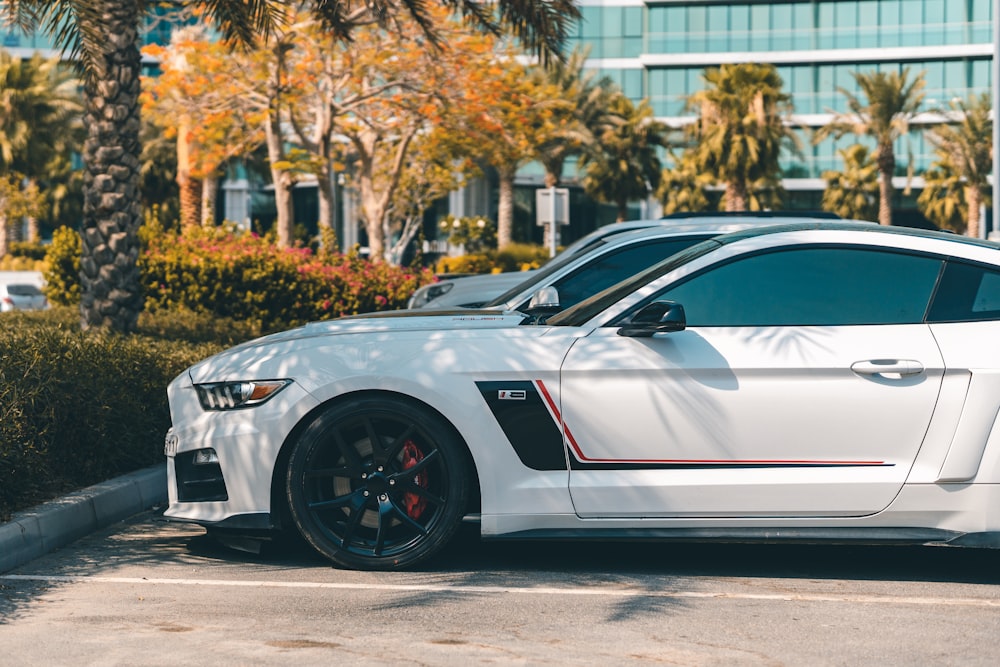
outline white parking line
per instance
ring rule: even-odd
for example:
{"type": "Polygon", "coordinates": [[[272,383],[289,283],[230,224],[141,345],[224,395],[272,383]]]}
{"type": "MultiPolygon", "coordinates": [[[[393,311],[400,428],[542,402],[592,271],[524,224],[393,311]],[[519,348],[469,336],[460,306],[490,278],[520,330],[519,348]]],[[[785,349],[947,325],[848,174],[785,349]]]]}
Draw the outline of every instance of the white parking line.
{"type": "Polygon", "coordinates": [[[663,598],[772,601],[797,602],[830,602],[905,605],[928,605],[1000,608],[1000,599],[917,597],[870,595],[777,594],[654,590],[595,588],[476,586],[458,585],[342,583],[215,580],[209,579],[176,579],[129,577],[31,575],[0,575],[0,581],[34,581],[46,583],[91,583],[259,588],[322,589],[398,592],[426,592],[430,593],[455,592],[494,595],[504,594],[525,595],[602,596],[616,598],[638,598],[642,597],[663,598]]]}

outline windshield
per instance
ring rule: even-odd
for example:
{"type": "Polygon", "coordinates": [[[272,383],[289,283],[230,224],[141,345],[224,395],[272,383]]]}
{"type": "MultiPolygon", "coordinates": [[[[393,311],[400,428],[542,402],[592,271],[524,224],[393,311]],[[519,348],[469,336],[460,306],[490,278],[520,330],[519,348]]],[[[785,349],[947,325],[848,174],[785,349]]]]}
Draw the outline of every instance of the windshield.
{"type": "Polygon", "coordinates": [[[494,299],[484,304],[483,308],[501,306],[521,294],[527,289],[532,288],[541,283],[547,283],[550,276],[559,270],[583,251],[588,251],[607,242],[603,239],[598,240],[581,246],[574,250],[572,246],[552,259],[529,278],[519,283],[494,299]]]}
{"type": "Polygon", "coordinates": [[[717,240],[707,240],[679,252],[635,275],[622,281],[563,311],[548,318],[546,324],[553,326],[580,326],[595,317],[615,303],[650,282],[668,273],[678,267],[721,246],[717,240]]]}
{"type": "Polygon", "coordinates": [[[602,226],[567,246],[562,252],[544,264],[540,271],[524,282],[520,283],[481,307],[485,308],[502,306],[522,293],[525,289],[534,287],[575,258],[596,248],[606,244],[611,237],[625,234],[660,225],[658,221],[637,220],[610,224],[602,226]]]}

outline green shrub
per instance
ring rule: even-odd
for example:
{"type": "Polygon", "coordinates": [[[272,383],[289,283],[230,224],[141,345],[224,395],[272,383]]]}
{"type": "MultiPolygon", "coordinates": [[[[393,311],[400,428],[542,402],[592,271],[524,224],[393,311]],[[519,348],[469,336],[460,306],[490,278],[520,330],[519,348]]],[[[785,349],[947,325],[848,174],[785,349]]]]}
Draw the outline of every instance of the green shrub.
{"type": "Polygon", "coordinates": [[[494,272],[494,260],[492,256],[488,254],[473,254],[454,257],[444,257],[438,260],[435,268],[436,272],[444,274],[451,273],[490,273],[494,272]]]}
{"type": "Polygon", "coordinates": [[[259,331],[271,331],[308,322],[364,312],[404,308],[407,299],[417,287],[431,280],[429,272],[373,263],[353,254],[318,253],[303,247],[279,249],[265,239],[249,234],[235,234],[220,230],[197,230],[181,236],[160,235],[150,239],[139,261],[147,310],[182,310],[228,318],[246,323],[259,331]]]}
{"type": "MultiPolygon", "coordinates": [[[[172,234],[155,225],[144,228],[140,236],[144,247],[138,262],[147,311],[188,312],[235,320],[257,332],[276,330],[308,322],[364,312],[402,308],[415,288],[432,280],[431,272],[371,263],[356,255],[317,251],[304,247],[280,249],[264,237],[223,229],[193,229],[182,235],[172,234]]],[[[57,230],[47,257],[47,295],[52,303],[66,305],[79,303],[79,236],[70,230],[57,230]]]]}
{"type": "Polygon", "coordinates": [[[538,268],[549,260],[549,250],[541,246],[532,244],[513,243],[496,252],[495,260],[495,266],[499,267],[503,272],[514,271],[524,271],[538,268]]]}
{"type": "Polygon", "coordinates": [[[502,250],[492,250],[481,253],[441,258],[437,263],[435,269],[438,273],[495,273],[517,271],[524,271],[538,268],[549,259],[549,254],[546,249],[540,246],[529,244],[510,244],[502,250]]]}
{"type": "Polygon", "coordinates": [[[173,310],[160,309],[153,312],[145,311],[140,314],[137,329],[139,334],[162,340],[196,344],[203,343],[211,343],[228,347],[261,335],[260,331],[247,323],[219,317],[208,313],[196,313],[185,309],[173,310]]]}
{"type": "Polygon", "coordinates": [[[52,243],[49,247],[46,256],[46,266],[42,273],[46,284],[43,291],[50,302],[55,305],[75,305],[79,304],[81,294],[79,273],[80,267],[81,241],[78,232],[68,227],[61,227],[54,230],[52,243]]]}
{"type": "Polygon", "coordinates": [[[43,271],[45,267],[45,262],[24,257],[20,257],[9,254],[0,258],[0,271],[43,271]]]}
{"type": "MultiPolygon", "coordinates": [[[[79,488],[162,460],[162,440],[169,423],[165,386],[187,366],[224,348],[228,343],[191,343],[148,335],[123,336],[79,331],[75,309],[59,307],[41,313],[4,313],[0,320],[0,521],[8,517],[11,512],[70,488],[79,488]]],[[[173,326],[174,332],[182,332],[195,323],[182,321],[173,326]]]]}
{"type": "Polygon", "coordinates": [[[464,246],[466,252],[472,255],[485,253],[496,246],[496,225],[489,219],[482,217],[456,217],[449,214],[438,223],[442,234],[447,234],[449,243],[464,246]]]}
{"type": "Polygon", "coordinates": [[[41,243],[25,242],[15,242],[10,244],[9,248],[9,252],[12,256],[26,258],[35,261],[39,261],[44,260],[47,253],[47,247],[41,243]]]}

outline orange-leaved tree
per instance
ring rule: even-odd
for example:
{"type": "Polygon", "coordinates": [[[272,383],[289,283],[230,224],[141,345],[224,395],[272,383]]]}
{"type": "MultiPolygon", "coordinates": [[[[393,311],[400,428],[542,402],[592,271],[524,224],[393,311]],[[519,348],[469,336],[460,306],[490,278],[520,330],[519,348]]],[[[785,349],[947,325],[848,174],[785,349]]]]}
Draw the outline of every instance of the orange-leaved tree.
{"type": "Polygon", "coordinates": [[[529,75],[527,68],[516,59],[514,51],[510,50],[494,58],[469,81],[463,102],[465,112],[460,119],[481,156],[497,171],[499,178],[499,196],[497,216],[497,244],[500,249],[513,242],[514,178],[519,168],[539,155],[539,148],[548,138],[561,134],[573,121],[574,105],[553,82],[529,75]]]}
{"type": "MultiPolygon", "coordinates": [[[[442,137],[440,130],[455,127],[454,118],[464,113],[469,91],[476,88],[475,74],[489,66],[497,46],[496,39],[469,29],[465,24],[450,17],[444,9],[439,8],[428,14],[435,19],[435,32],[444,38],[436,49],[428,49],[421,26],[403,22],[392,35],[373,28],[356,31],[351,45],[338,44],[328,57],[339,59],[343,74],[340,100],[354,101],[332,117],[333,132],[346,140],[345,159],[352,165],[352,185],[356,188],[367,233],[371,259],[378,261],[391,258],[385,242],[399,230],[401,220],[390,215],[399,208],[397,193],[404,179],[413,182],[406,169],[436,164],[435,174],[441,175],[440,164],[450,160],[459,170],[458,158],[470,145],[461,137],[442,137]],[[441,151],[451,151],[449,160],[441,151]]],[[[439,191],[443,181],[436,181],[427,192],[439,191]]]]}
{"type": "Polygon", "coordinates": [[[180,193],[181,228],[213,223],[218,177],[229,160],[246,154],[262,143],[264,115],[261,110],[244,105],[244,90],[233,78],[230,65],[231,51],[217,40],[209,40],[200,26],[175,31],[168,47],[152,45],[144,49],[145,54],[160,60],[161,76],[144,79],[141,98],[144,114],[177,143],[177,181],[180,193]]]}

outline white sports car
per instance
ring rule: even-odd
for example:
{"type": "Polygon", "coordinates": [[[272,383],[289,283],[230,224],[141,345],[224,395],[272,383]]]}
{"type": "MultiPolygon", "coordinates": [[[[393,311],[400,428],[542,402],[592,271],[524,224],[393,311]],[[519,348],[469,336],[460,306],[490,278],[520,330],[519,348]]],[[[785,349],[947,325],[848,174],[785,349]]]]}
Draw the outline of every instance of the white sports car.
{"type": "Polygon", "coordinates": [[[293,528],[335,564],[351,568],[392,569],[413,566],[445,546],[465,516],[479,518],[483,538],[806,540],[1000,547],[1000,245],[946,234],[829,222],[753,229],[707,240],[536,325],[519,312],[475,311],[447,312],[405,311],[316,323],[244,344],[195,365],[168,387],[173,427],[167,436],[170,517],[243,534],[293,528]]]}

